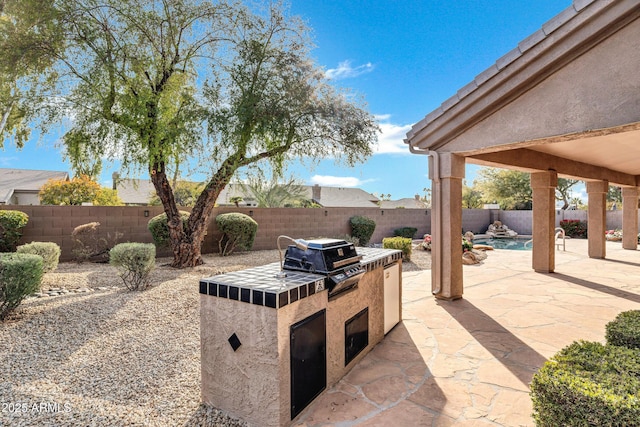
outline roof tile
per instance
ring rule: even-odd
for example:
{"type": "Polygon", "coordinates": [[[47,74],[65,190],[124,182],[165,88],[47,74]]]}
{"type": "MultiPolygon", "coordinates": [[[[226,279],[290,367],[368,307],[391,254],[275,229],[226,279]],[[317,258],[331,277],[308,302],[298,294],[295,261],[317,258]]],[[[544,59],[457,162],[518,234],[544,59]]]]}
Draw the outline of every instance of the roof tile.
{"type": "Polygon", "coordinates": [[[542,29],[546,35],[548,35],[557,29],[568,21],[576,15],[577,15],[576,9],[572,6],[571,6],[560,13],[550,20],[543,24],[542,29]]]}
{"type": "Polygon", "coordinates": [[[545,32],[540,29],[523,40],[518,44],[518,47],[523,54],[528,50],[539,43],[546,38],[545,32]]]}
{"type": "Polygon", "coordinates": [[[522,55],[521,50],[517,47],[516,47],[504,55],[496,61],[496,65],[499,70],[503,69],[514,61],[522,55]]]}
{"type": "Polygon", "coordinates": [[[444,113],[444,110],[441,106],[427,114],[424,119],[420,122],[417,124],[421,124],[423,122],[424,126],[425,125],[433,121],[444,113]]]}
{"type": "Polygon", "coordinates": [[[476,90],[478,86],[475,81],[472,81],[460,89],[458,90],[457,95],[459,99],[462,99],[467,96],[472,92],[476,90]]]}
{"type": "Polygon", "coordinates": [[[482,72],[477,76],[476,76],[474,80],[479,87],[481,85],[490,79],[497,74],[498,74],[499,70],[496,64],[493,65],[482,72]]]}
{"type": "Polygon", "coordinates": [[[578,12],[590,5],[590,4],[595,2],[597,0],[574,0],[573,5],[574,9],[578,12]]]}
{"type": "Polygon", "coordinates": [[[441,106],[443,112],[446,111],[452,107],[459,102],[459,98],[457,94],[456,94],[451,97],[443,102],[441,106]]]}

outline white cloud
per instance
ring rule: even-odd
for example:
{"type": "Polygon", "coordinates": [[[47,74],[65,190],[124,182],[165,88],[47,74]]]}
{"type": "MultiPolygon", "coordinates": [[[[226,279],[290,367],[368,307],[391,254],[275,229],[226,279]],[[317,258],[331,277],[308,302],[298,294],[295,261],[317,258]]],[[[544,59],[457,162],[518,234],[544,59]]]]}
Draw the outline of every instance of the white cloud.
{"type": "Polygon", "coordinates": [[[337,68],[327,70],[325,74],[328,79],[337,80],[356,77],[373,71],[374,67],[373,64],[369,63],[354,67],[352,66],[350,61],[344,61],[340,62],[337,68]]]}
{"type": "Polygon", "coordinates": [[[385,121],[390,119],[391,118],[391,114],[377,114],[379,115],[374,115],[374,118],[379,121],[385,121]]]}
{"type": "Polygon", "coordinates": [[[310,182],[312,184],[317,184],[321,186],[338,187],[358,187],[368,182],[370,182],[373,180],[361,180],[355,177],[343,177],[323,175],[315,175],[311,177],[310,182]]]}
{"type": "Polygon", "coordinates": [[[585,184],[581,182],[581,183],[576,184],[571,194],[572,197],[579,197],[586,205],[588,202],[588,194],[586,190],[585,184]]]}
{"type": "Polygon", "coordinates": [[[15,166],[16,162],[18,162],[19,159],[16,157],[0,157],[0,166],[7,168],[12,168],[10,167],[15,166]]]}
{"type": "MultiPolygon", "coordinates": [[[[391,123],[378,123],[381,131],[378,137],[378,141],[377,145],[374,149],[374,154],[389,154],[391,153],[410,154],[408,145],[404,143],[407,132],[411,129],[412,125],[399,125],[391,123]]],[[[375,116],[378,118],[388,119],[388,116],[375,116]]]]}

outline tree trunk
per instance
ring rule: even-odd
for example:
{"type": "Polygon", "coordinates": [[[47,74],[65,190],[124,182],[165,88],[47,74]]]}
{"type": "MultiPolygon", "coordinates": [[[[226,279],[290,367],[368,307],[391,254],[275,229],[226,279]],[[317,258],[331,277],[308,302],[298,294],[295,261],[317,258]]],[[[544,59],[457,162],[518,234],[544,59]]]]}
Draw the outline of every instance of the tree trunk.
{"type": "Polygon", "coordinates": [[[216,201],[221,191],[229,182],[237,168],[235,159],[227,159],[221,168],[208,183],[196,202],[185,228],[175,200],[163,163],[158,162],[151,168],[151,179],[164,208],[167,218],[171,246],[174,258],[170,266],[176,268],[188,268],[202,265],[201,246],[204,240],[209,219],[216,201]]]}
{"type": "MultiPolygon", "coordinates": [[[[204,264],[201,255],[201,250],[202,238],[199,239],[188,239],[192,241],[171,242],[173,250],[174,256],[171,266],[175,268],[188,268],[204,264]]],[[[196,233],[192,233],[192,238],[194,238],[196,233]]],[[[187,240],[186,237],[190,237],[186,235],[184,240],[187,240]]]]}

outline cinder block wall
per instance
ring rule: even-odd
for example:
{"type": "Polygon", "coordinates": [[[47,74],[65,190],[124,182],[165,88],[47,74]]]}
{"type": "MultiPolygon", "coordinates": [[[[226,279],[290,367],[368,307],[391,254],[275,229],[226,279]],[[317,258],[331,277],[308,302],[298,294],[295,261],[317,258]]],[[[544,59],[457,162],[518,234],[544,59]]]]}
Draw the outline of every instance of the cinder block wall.
{"type": "MultiPolygon", "coordinates": [[[[556,226],[559,226],[560,220],[574,220],[587,221],[588,219],[586,210],[558,210],[556,217],[556,226]]],[[[617,210],[611,210],[606,212],[606,229],[622,229],[623,210],[619,209],[617,210]]],[[[639,231],[640,233],[640,211],[638,211],[639,231]]]]}
{"type": "Polygon", "coordinates": [[[475,209],[463,209],[462,214],[463,232],[471,231],[475,234],[481,234],[486,232],[488,226],[491,222],[491,210],[475,209]]]}
{"type": "Polygon", "coordinates": [[[532,235],[533,233],[532,227],[533,211],[499,211],[499,220],[505,225],[519,234],[526,235],[532,235]]]}
{"type": "MultiPolygon", "coordinates": [[[[240,212],[248,215],[258,222],[259,226],[254,245],[254,249],[271,249],[276,247],[276,237],[283,234],[295,238],[339,237],[351,233],[349,222],[350,217],[358,215],[367,217],[375,221],[376,227],[371,242],[381,242],[384,237],[393,236],[393,230],[404,226],[418,228],[415,237],[419,238],[430,231],[430,211],[418,209],[395,209],[387,210],[376,208],[246,208],[224,207],[215,209],[214,215],[230,212],[240,212]]],[[[213,220],[209,225],[207,240],[211,241],[215,248],[214,252],[217,252],[217,242],[221,236],[213,220]]]]}
{"type": "MultiPolygon", "coordinates": [[[[395,228],[409,226],[418,228],[416,239],[430,232],[430,210],[402,209],[382,210],[378,208],[249,208],[221,207],[214,209],[202,249],[203,253],[218,252],[218,241],[221,236],[213,220],[218,213],[239,212],[252,216],[259,225],[253,250],[275,249],[277,236],[283,234],[296,238],[333,237],[350,234],[349,218],[355,215],[363,215],[376,221],[376,228],[371,242],[381,242],[384,237],[392,236],[395,228]]],[[[148,219],[163,212],[162,207],[156,206],[131,207],[79,206],[22,206],[8,205],[0,208],[5,209],[19,210],[29,215],[29,221],[23,232],[21,244],[36,241],[56,242],[62,249],[61,261],[71,260],[73,244],[71,234],[75,227],[92,222],[99,222],[101,235],[105,237],[121,233],[120,242],[130,241],[134,242],[151,243],[152,239],[147,227],[148,219]]],[[[169,250],[157,252],[161,256],[171,255],[169,250]]],[[[189,211],[189,207],[181,209],[189,211]]]]}
{"type": "Polygon", "coordinates": [[[62,248],[61,261],[71,260],[73,244],[71,234],[76,226],[93,222],[100,222],[101,237],[109,238],[114,236],[117,232],[123,234],[118,242],[134,242],[151,243],[152,239],[147,227],[147,223],[150,218],[163,212],[162,207],[118,207],[96,206],[20,206],[3,206],[2,209],[20,210],[29,216],[29,221],[23,232],[21,243],[28,243],[34,241],[55,242],[62,248]]]}
{"type": "MultiPolygon", "coordinates": [[[[232,212],[241,212],[254,218],[259,225],[253,250],[275,249],[277,236],[284,234],[294,238],[337,237],[351,233],[349,219],[355,215],[364,216],[376,221],[376,228],[372,239],[372,243],[380,243],[384,237],[393,236],[393,229],[406,226],[418,228],[415,239],[430,232],[431,211],[418,209],[340,208],[249,208],[222,207],[214,209],[202,250],[204,254],[218,252],[218,241],[221,236],[213,220],[217,214],[232,212]]],[[[48,241],[57,243],[62,249],[61,261],[71,260],[73,244],[71,234],[75,227],[92,222],[99,222],[102,237],[113,236],[117,233],[122,233],[121,241],[151,243],[152,239],[147,227],[148,219],[163,212],[162,207],[156,206],[135,207],[73,206],[20,206],[8,205],[0,208],[24,211],[30,217],[20,243],[28,243],[32,241],[48,241]]],[[[463,231],[471,231],[477,234],[484,233],[491,222],[498,219],[520,234],[532,234],[532,211],[467,210],[463,209],[463,231]]],[[[607,211],[607,229],[621,228],[621,211],[607,211]]],[[[557,211],[557,224],[561,218],[586,220],[586,211],[557,211]]],[[[158,256],[169,256],[170,250],[159,251],[158,256]]]]}

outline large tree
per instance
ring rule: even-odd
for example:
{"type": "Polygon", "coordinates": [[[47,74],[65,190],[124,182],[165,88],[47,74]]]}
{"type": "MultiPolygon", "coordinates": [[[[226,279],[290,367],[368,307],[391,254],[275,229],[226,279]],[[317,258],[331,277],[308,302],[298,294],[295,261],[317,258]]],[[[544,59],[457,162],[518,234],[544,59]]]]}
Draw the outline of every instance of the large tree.
{"type": "Polygon", "coordinates": [[[42,89],[37,99],[43,99],[29,110],[32,119],[40,117],[45,128],[70,119],[64,141],[69,156],[118,159],[127,171],[147,169],[167,216],[174,259],[172,265],[178,267],[196,266],[202,262],[200,250],[210,216],[219,194],[240,168],[267,163],[278,172],[293,158],[315,159],[333,157],[352,165],[370,155],[378,130],[374,119],[351,94],[334,88],[310,58],[309,30],[299,18],[288,16],[281,3],[271,4],[264,10],[252,11],[238,3],[180,0],[54,0],[57,27],[62,31],[66,49],[46,52],[56,58],[55,65],[46,76],[55,78],[55,84],[42,89]],[[207,179],[186,225],[181,220],[170,180],[171,171],[184,166],[188,163],[206,175],[207,179]]]}
{"type": "Polygon", "coordinates": [[[556,190],[556,200],[563,202],[562,210],[568,209],[571,204],[571,188],[580,182],[579,180],[570,179],[564,178],[558,178],[558,184],[556,190]]]}
{"type": "Polygon", "coordinates": [[[475,209],[482,208],[482,199],[483,193],[479,190],[475,180],[472,186],[470,187],[466,185],[466,182],[463,182],[462,197],[462,209],[475,209]]]}
{"type": "Polygon", "coordinates": [[[483,198],[489,203],[498,203],[502,209],[510,209],[521,210],[531,209],[532,203],[532,190],[530,184],[530,177],[529,173],[514,170],[510,170],[495,168],[481,168],[478,172],[478,180],[474,182],[483,194],[483,198]]]}
{"type": "MultiPolygon", "coordinates": [[[[478,172],[479,178],[477,184],[474,180],[474,189],[478,189],[482,192],[482,196],[485,201],[489,203],[497,203],[504,209],[531,209],[532,205],[533,193],[530,184],[530,174],[525,172],[495,168],[481,168],[478,172]]],[[[558,178],[558,183],[556,189],[556,200],[563,201],[563,207],[560,209],[567,209],[570,205],[570,189],[581,181],[564,178],[558,178]]]]}
{"type": "Polygon", "coordinates": [[[60,51],[62,44],[62,38],[56,24],[56,13],[51,0],[0,0],[0,149],[4,146],[5,139],[12,136],[17,147],[22,147],[31,134],[25,118],[29,106],[37,92],[36,88],[40,85],[47,85],[51,82],[42,77],[52,77],[50,73],[42,74],[54,61],[56,52],[60,51]]]}

